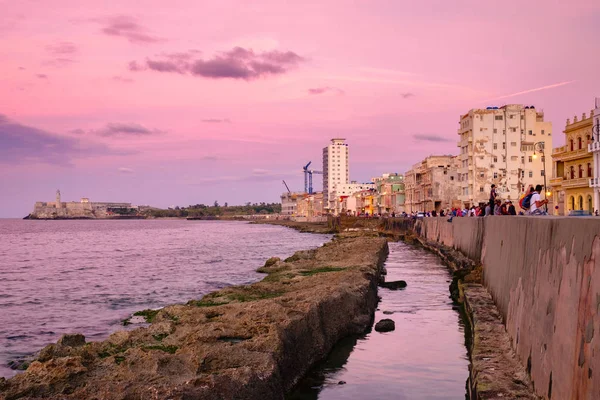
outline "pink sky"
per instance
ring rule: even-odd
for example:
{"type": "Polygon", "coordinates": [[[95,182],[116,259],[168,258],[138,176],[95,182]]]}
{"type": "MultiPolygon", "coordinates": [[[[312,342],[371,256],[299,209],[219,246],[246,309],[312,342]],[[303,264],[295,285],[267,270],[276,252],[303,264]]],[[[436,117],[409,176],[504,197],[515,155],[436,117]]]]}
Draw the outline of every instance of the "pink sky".
{"type": "Polygon", "coordinates": [[[303,189],[302,166],[312,160],[318,169],[321,164],[321,150],[332,137],[346,137],[350,146],[351,180],[365,181],[384,172],[403,172],[429,154],[456,154],[458,116],[472,108],[517,103],[537,106],[554,125],[554,146],[562,145],[565,119],[591,110],[595,96],[600,96],[600,2],[594,0],[552,1],[313,1],[124,1],[109,7],[98,1],[0,1],[0,131],[0,156],[1,218],[26,216],[36,199],[51,201],[58,187],[67,202],[85,196],[97,201],[122,201],[159,206],[211,203],[278,202],[285,178],[293,190],[303,189]]]}

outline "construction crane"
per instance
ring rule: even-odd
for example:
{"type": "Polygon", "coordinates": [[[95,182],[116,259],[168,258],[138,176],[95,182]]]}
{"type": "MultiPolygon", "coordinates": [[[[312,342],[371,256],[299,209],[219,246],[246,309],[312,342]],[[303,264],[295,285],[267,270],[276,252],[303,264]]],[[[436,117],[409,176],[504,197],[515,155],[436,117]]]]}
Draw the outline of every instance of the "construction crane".
{"type": "Polygon", "coordinates": [[[309,161],[303,168],[304,176],[304,192],[308,194],[313,194],[312,175],[315,174],[320,174],[324,173],[322,171],[310,170],[309,167],[312,162],[313,161],[309,161]]]}
{"type": "Polygon", "coordinates": [[[289,194],[291,194],[291,192],[286,182],[284,181],[286,180],[283,180],[283,184],[284,184],[289,194]]]}

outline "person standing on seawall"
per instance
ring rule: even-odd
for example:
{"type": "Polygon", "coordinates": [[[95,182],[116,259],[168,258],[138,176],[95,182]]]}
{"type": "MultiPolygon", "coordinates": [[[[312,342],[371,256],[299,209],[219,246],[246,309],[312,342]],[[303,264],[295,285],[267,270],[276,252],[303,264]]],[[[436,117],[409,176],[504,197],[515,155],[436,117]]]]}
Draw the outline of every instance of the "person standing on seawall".
{"type": "Polygon", "coordinates": [[[495,187],[496,187],[495,184],[492,184],[491,186],[490,199],[489,197],[490,211],[490,215],[495,215],[494,209],[495,207],[495,202],[497,195],[495,187]]]}
{"type": "Polygon", "coordinates": [[[543,187],[539,184],[535,186],[535,190],[531,198],[530,203],[529,215],[548,215],[541,207],[546,204],[548,204],[548,199],[541,200],[540,193],[543,187]]]}
{"type": "Polygon", "coordinates": [[[508,204],[508,214],[511,215],[516,215],[516,211],[515,207],[509,199],[508,204]]]}

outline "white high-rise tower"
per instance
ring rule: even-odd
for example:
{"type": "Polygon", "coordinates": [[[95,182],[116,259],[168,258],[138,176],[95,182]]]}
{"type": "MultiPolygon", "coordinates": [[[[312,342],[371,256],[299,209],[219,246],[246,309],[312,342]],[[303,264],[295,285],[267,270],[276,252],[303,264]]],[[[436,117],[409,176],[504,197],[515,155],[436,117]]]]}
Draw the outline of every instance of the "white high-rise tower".
{"type": "Polygon", "coordinates": [[[349,149],[343,138],[333,138],[328,146],[323,149],[323,200],[325,209],[334,209],[335,199],[331,197],[338,184],[349,184],[349,149]]]}

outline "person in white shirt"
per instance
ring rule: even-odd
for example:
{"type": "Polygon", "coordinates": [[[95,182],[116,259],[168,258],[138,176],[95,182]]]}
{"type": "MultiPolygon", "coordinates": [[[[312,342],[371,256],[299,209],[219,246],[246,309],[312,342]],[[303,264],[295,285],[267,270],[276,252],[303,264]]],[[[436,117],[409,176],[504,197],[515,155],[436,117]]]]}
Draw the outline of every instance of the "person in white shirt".
{"type": "Polygon", "coordinates": [[[529,215],[547,215],[547,212],[542,209],[542,205],[548,204],[548,199],[541,200],[540,193],[543,187],[538,184],[535,188],[535,190],[530,200],[530,204],[529,215]]]}

